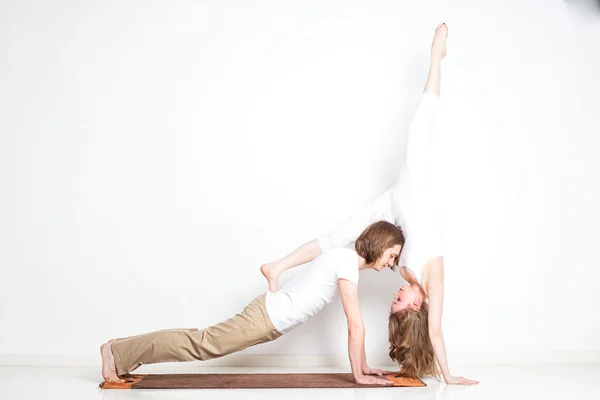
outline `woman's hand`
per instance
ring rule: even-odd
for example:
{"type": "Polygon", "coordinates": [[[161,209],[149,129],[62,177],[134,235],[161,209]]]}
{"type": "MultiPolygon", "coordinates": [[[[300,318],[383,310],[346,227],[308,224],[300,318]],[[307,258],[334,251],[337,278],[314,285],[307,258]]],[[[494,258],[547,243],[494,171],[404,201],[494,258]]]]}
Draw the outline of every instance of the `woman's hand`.
{"type": "Polygon", "coordinates": [[[472,385],[480,383],[478,382],[480,381],[471,380],[463,377],[459,377],[449,376],[450,377],[445,377],[445,381],[447,384],[464,385],[472,385]]]}
{"type": "Polygon", "coordinates": [[[367,366],[367,368],[363,370],[363,374],[366,375],[375,375],[379,376],[391,374],[394,372],[390,371],[389,371],[378,369],[368,368],[367,366]]]}

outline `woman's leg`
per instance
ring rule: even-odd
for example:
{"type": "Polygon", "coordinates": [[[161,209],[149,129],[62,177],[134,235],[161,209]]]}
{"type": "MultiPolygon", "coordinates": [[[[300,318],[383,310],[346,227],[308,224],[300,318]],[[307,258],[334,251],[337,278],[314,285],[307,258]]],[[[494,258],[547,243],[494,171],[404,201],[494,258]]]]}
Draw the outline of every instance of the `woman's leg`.
{"type": "MultiPolygon", "coordinates": [[[[242,350],[250,346],[274,340],[281,335],[274,327],[266,312],[264,294],[255,299],[239,314],[221,323],[202,330],[185,329],[165,330],[131,337],[105,344],[109,352],[106,362],[109,369],[116,373],[108,378],[119,380],[116,375],[122,375],[131,372],[143,364],[205,360],[216,358],[242,350]],[[114,361],[112,366],[110,362],[111,354],[114,361]]],[[[105,359],[103,352],[103,367],[105,359]]]]}
{"type": "MultiPolygon", "coordinates": [[[[309,241],[281,259],[261,266],[260,270],[267,279],[269,286],[269,291],[276,292],[278,288],[278,277],[286,270],[313,260],[317,256],[333,247],[346,246],[353,242],[369,224],[378,220],[386,220],[392,223],[397,223],[402,221],[398,214],[402,212],[401,207],[396,207],[394,198],[390,198],[390,193],[386,192],[370,205],[360,211],[334,231],[320,238],[309,241]]],[[[431,135],[419,133],[431,131],[430,126],[440,90],[441,59],[445,57],[445,51],[446,38],[448,30],[445,24],[440,24],[436,30],[431,49],[431,61],[429,73],[424,90],[424,95],[408,133],[406,165],[410,164],[411,168],[404,168],[405,172],[409,171],[415,175],[409,179],[413,182],[429,182],[429,154],[431,135]]],[[[401,176],[400,184],[394,188],[396,198],[402,198],[402,192],[411,191],[413,184],[409,185],[401,176]]]]}
{"type": "Polygon", "coordinates": [[[430,61],[431,61],[429,74],[425,85],[424,92],[433,93],[439,97],[440,93],[441,71],[441,60],[446,56],[446,44],[448,32],[448,29],[445,23],[439,25],[436,29],[430,52],[430,61]]]}
{"type": "Polygon", "coordinates": [[[430,53],[430,66],[422,97],[412,120],[407,134],[406,155],[404,164],[400,171],[400,179],[392,191],[395,202],[395,209],[400,211],[397,216],[399,225],[403,228],[406,236],[406,242],[401,255],[400,265],[409,267],[417,276],[417,280],[421,280],[421,271],[431,257],[443,254],[443,244],[437,222],[434,191],[432,189],[431,166],[432,162],[433,122],[441,87],[441,63],[446,54],[446,42],[448,30],[445,24],[440,24],[435,31],[430,53]]]}
{"type": "Polygon", "coordinates": [[[292,252],[281,259],[261,266],[261,271],[268,281],[270,292],[277,292],[278,288],[278,279],[281,273],[289,269],[311,261],[323,252],[327,251],[333,248],[347,246],[354,242],[366,227],[376,221],[385,220],[394,224],[394,217],[392,209],[392,199],[390,191],[387,191],[370,204],[360,210],[348,220],[332,231],[328,234],[312,240],[304,244],[292,252]]]}
{"type": "Polygon", "coordinates": [[[278,280],[280,275],[286,270],[311,261],[319,255],[320,255],[322,251],[316,238],[310,241],[305,243],[298,248],[281,259],[261,265],[260,270],[263,275],[268,281],[268,290],[274,294],[278,291],[278,280]]]}
{"type": "Polygon", "coordinates": [[[444,24],[440,24],[436,29],[430,52],[430,68],[420,103],[411,122],[407,136],[405,163],[399,184],[406,186],[402,192],[411,191],[423,188],[429,188],[431,181],[431,152],[433,140],[433,123],[434,115],[440,93],[441,79],[441,63],[446,54],[446,41],[449,28],[444,24]]]}

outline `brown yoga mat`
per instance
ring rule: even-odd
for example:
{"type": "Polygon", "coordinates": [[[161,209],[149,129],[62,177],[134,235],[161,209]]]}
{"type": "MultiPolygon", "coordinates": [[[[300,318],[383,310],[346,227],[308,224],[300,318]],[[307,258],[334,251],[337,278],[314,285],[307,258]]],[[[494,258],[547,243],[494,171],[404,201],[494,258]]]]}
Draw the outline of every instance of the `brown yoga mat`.
{"type": "MultiPolygon", "coordinates": [[[[208,389],[241,388],[349,388],[386,387],[379,385],[359,385],[355,383],[351,373],[298,373],[294,374],[161,374],[139,375],[126,375],[121,378],[127,381],[125,383],[103,382],[100,387],[106,389],[208,389]]],[[[427,386],[424,382],[419,379],[409,378],[396,373],[386,376],[395,386],[407,387],[427,386]]]]}

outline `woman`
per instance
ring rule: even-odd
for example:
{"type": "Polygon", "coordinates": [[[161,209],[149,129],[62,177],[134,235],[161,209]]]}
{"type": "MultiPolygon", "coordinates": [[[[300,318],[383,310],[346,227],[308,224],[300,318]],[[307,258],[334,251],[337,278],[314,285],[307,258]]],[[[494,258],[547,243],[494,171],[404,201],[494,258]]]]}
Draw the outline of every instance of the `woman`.
{"type": "Polygon", "coordinates": [[[434,194],[431,188],[430,164],[433,116],[440,93],[441,63],[446,54],[446,44],[448,29],[446,24],[440,24],[436,29],[431,49],[430,69],[422,97],[408,132],[405,162],[401,169],[399,182],[370,205],[330,234],[306,243],[280,260],[261,266],[261,271],[268,281],[270,291],[276,291],[279,276],[283,271],[311,260],[319,254],[332,248],[345,246],[353,242],[363,228],[376,220],[384,220],[401,226],[406,235],[406,244],[401,251],[400,273],[409,284],[402,287],[394,296],[389,323],[390,345],[390,357],[399,363],[403,372],[413,376],[426,375],[438,375],[435,359],[447,384],[474,384],[479,382],[460,377],[452,376],[449,371],[441,325],[444,287],[443,244],[433,202],[434,194]]]}
{"type": "Polygon", "coordinates": [[[101,346],[102,372],[105,381],[124,382],[118,376],[129,373],[143,364],[200,360],[207,360],[240,351],[250,346],[274,340],[305,322],[331,302],[339,290],[348,323],[348,352],[354,379],[359,384],[391,385],[392,381],[376,377],[390,372],[368,368],[364,346],[364,327],[360,311],[357,288],[359,271],[366,269],[380,270],[386,267],[395,268],[405,241],[401,230],[394,225],[380,220],[366,228],[356,241],[355,250],[343,248],[333,249],[320,255],[308,266],[300,271],[293,280],[276,292],[271,292],[258,296],[239,314],[223,322],[200,331],[196,329],[171,329],[110,341],[101,346]]]}

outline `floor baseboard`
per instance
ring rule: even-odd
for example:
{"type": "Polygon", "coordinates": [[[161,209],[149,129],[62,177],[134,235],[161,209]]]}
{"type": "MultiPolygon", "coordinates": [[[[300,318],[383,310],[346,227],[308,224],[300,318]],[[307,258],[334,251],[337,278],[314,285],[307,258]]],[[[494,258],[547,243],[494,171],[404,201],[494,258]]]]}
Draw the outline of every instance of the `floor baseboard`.
{"type": "MultiPolygon", "coordinates": [[[[474,354],[452,355],[452,365],[523,365],[600,363],[600,351],[564,351],[560,352],[533,353],[522,352],[511,354],[474,354]]],[[[343,367],[348,366],[348,359],[346,355],[254,355],[234,354],[222,358],[193,363],[203,367],[343,367]]],[[[38,355],[0,354],[0,366],[95,366],[101,363],[100,355],[38,355]]],[[[369,364],[375,366],[391,366],[395,365],[386,357],[369,357],[369,364]]],[[[179,365],[185,365],[188,369],[191,363],[169,363],[170,367],[177,369],[179,365]]]]}

